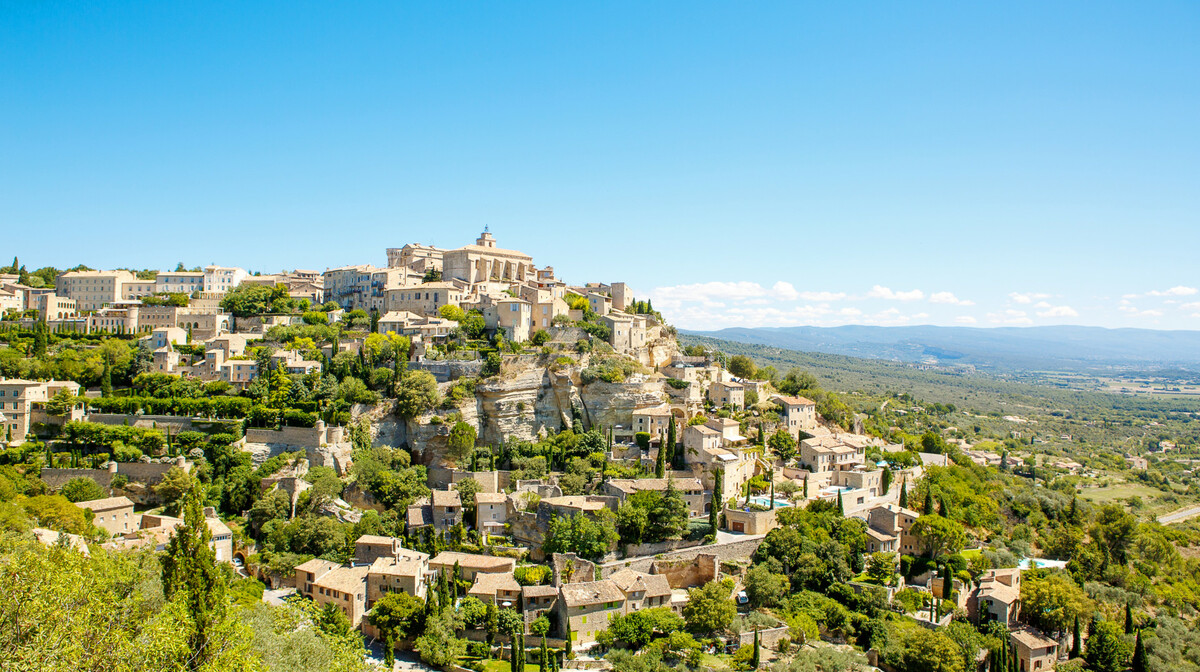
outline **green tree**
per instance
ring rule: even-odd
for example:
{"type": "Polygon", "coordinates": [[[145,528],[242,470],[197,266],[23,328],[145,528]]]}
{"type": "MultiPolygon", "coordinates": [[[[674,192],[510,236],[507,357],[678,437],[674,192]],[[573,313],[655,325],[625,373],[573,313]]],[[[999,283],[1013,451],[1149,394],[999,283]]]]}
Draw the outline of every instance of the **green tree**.
{"type": "Polygon", "coordinates": [[[1133,656],[1131,662],[1130,672],[1148,672],[1147,656],[1140,629],[1136,634],[1136,638],[1133,656]]]}
{"type": "Polygon", "coordinates": [[[747,595],[751,605],[757,608],[778,606],[788,594],[790,589],[790,583],[787,576],[772,572],[767,563],[759,563],[752,566],[745,575],[744,584],[747,595]]]}
{"type": "Polygon", "coordinates": [[[164,595],[168,601],[174,601],[183,606],[186,614],[185,637],[190,654],[185,667],[193,672],[204,669],[208,662],[218,655],[222,644],[218,639],[219,629],[225,617],[226,603],[226,583],[216,563],[215,552],[210,545],[211,535],[202,511],[199,487],[188,490],[183,502],[184,522],[174,531],[162,562],[162,582],[164,595]]]}
{"type": "Polygon", "coordinates": [[[1129,647],[1123,638],[1119,626],[1115,623],[1108,621],[1102,621],[1097,624],[1094,632],[1086,641],[1085,660],[1089,672],[1123,672],[1125,668],[1125,663],[1129,656],[1129,647]]]}
{"type": "Polygon", "coordinates": [[[707,634],[722,630],[728,627],[736,614],[736,607],[731,599],[732,581],[727,580],[719,582],[712,581],[702,586],[690,589],[688,603],[684,606],[683,615],[689,629],[698,634],[707,634]]]}
{"type": "Polygon", "coordinates": [[[961,550],[967,540],[965,531],[960,523],[934,515],[923,515],[914,522],[910,530],[911,534],[921,541],[923,548],[929,557],[936,559],[944,555],[954,554],[961,550]]]}
{"type": "Polygon", "coordinates": [[[655,477],[660,479],[664,477],[665,471],[667,446],[664,441],[660,441],[659,449],[657,453],[655,465],[655,477]]]}
{"type": "Polygon", "coordinates": [[[369,620],[379,631],[384,644],[385,663],[390,670],[394,660],[394,646],[399,639],[415,636],[420,633],[424,618],[424,603],[421,599],[403,592],[389,592],[376,602],[368,615],[369,620]]]}
{"type": "Polygon", "coordinates": [[[1042,577],[1031,574],[1022,581],[1020,593],[1023,615],[1030,620],[1032,624],[1048,632],[1061,633],[1087,608],[1087,599],[1081,588],[1066,574],[1055,572],[1042,577]]]}
{"type": "Polygon", "coordinates": [[[792,460],[796,455],[797,442],[786,429],[780,428],[773,433],[768,441],[768,445],[772,451],[777,457],[785,462],[792,460]]]}
{"type": "Polygon", "coordinates": [[[754,376],[755,368],[755,364],[748,356],[742,355],[736,355],[730,358],[728,365],[729,372],[735,376],[745,379],[749,379],[754,376]]]}
{"type": "Polygon", "coordinates": [[[406,370],[398,383],[396,392],[397,410],[401,416],[407,418],[415,418],[439,405],[439,396],[436,380],[429,372],[421,370],[406,370]]]}
{"type": "Polygon", "coordinates": [[[105,490],[90,477],[82,476],[70,479],[60,490],[60,494],[72,502],[85,502],[105,498],[109,495],[105,490]]]}
{"type": "Polygon", "coordinates": [[[1076,659],[1082,657],[1082,643],[1080,625],[1080,618],[1077,613],[1074,617],[1072,636],[1072,643],[1069,658],[1076,659]]]}
{"type": "Polygon", "coordinates": [[[474,427],[462,421],[458,421],[451,430],[447,442],[447,456],[457,464],[462,462],[474,451],[477,435],[474,427]]]}

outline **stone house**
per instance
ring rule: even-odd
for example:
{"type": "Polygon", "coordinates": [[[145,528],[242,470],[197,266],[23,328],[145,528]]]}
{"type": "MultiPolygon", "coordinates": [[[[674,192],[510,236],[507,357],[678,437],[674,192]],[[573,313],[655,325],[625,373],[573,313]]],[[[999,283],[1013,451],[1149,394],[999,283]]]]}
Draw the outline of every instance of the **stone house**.
{"type": "Polygon", "coordinates": [[[1016,625],[1021,609],[1020,591],[1021,587],[1021,574],[1018,568],[987,570],[979,579],[976,587],[967,600],[967,610],[970,617],[977,623],[986,623],[993,620],[1011,626],[1016,625]]]}
{"type": "Polygon", "coordinates": [[[781,416],[783,425],[793,437],[798,439],[801,432],[809,432],[817,427],[816,402],[803,397],[795,397],[784,395],[774,395],[771,400],[782,408],[781,416]]]}
{"type": "Polygon", "coordinates": [[[625,568],[613,573],[609,578],[622,592],[625,596],[625,614],[650,608],[670,607],[672,594],[670,584],[665,576],[644,573],[625,568]]]}
{"type": "Polygon", "coordinates": [[[691,477],[683,478],[671,478],[613,479],[604,483],[602,487],[604,492],[617,498],[620,502],[624,502],[629,496],[641,491],[665,492],[669,483],[672,483],[687,505],[690,518],[707,516],[711,505],[711,492],[706,492],[699,478],[691,477]]]}
{"type": "Polygon", "coordinates": [[[565,584],[560,587],[559,614],[560,632],[566,633],[565,624],[569,624],[571,645],[586,648],[594,643],[599,632],[607,629],[612,618],[625,613],[625,595],[612,579],[597,581],[565,584]]]}
{"type": "Polygon", "coordinates": [[[1058,644],[1055,640],[1049,639],[1032,629],[1020,629],[1010,632],[1010,644],[1016,655],[1020,672],[1036,672],[1040,670],[1050,670],[1054,668],[1058,655],[1058,644]]]}
{"type": "Polygon", "coordinates": [[[140,528],[138,516],[134,512],[134,503],[124,496],[120,496],[80,502],[74,504],[79,508],[92,511],[95,515],[93,524],[112,535],[119,535],[135,531],[140,528]]]}
{"type": "Polygon", "coordinates": [[[916,511],[891,504],[886,504],[871,509],[867,515],[868,528],[876,531],[883,536],[892,537],[898,542],[893,550],[900,553],[910,555],[920,552],[918,542],[909,532],[913,524],[920,515],[916,511]]]}
{"type": "MultiPolygon", "coordinates": [[[[51,420],[44,410],[44,404],[60,392],[64,390],[76,396],[82,395],[83,387],[72,381],[38,381],[0,378],[0,438],[13,445],[19,445],[25,442],[26,436],[32,432],[34,424],[51,420]]],[[[66,419],[76,419],[83,416],[82,404],[70,410],[66,419]]]]}
{"type": "Polygon", "coordinates": [[[376,558],[370,565],[367,575],[367,611],[378,600],[388,593],[401,592],[420,598],[425,598],[427,587],[427,576],[430,572],[428,554],[406,549],[394,556],[376,558]]]}
{"type": "Polygon", "coordinates": [[[379,558],[397,558],[402,552],[411,553],[416,553],[403,548],[398,538],[374,535],[362,535],[355,542],[354,563],[359,564],[370,564],[379,558]]]}
{"type": "Polygon", "coordinates": [[[716,381],[709,385],[707,396],[711,404],[718,406],[731,406],[739,410],[745,408],[745,392],[744,388],[740,383],[729,381],[716,381]]]}
{"type": "Polygon", "coordinates": [[[522,589],[512,573],[478,573],[475,577],[474,583],[468,591],[468,595],[475,597],[487,604],[494,604],[500,608],[516,607],[521,597],[522,589]]]}
{"type": "MultiPolygon", "coordinates": [[[[655,440],[660,436],[666,436],[668,432],[668,426],[672,418],[672,412],[669,406],[663,405],[634,410],[632,414],[632,433],[646,432],[655,440]]],[[[633,438],[631,434],[629,441],[633,438]]]]}
{"type": "Polygon", "coordinates": [[[475,506],[476,512],[475,529],[484,534],[497,535],[503,535],[508,518],[508,494],[501,492],[478,492],[475,496],[475,506]]]}
{"type": "Polygon", "coordinates": [[[727,505],[723,513],[726,531],[751,535],[763,535],[777,527],[777,509],[765,511],[752,511],[748,509],[734,508],[727,505]]]}
{"type": "Polygon", "coordinates": [[[516,567],[516,561],[511,558],[499,557],[448,551],[443,551],[429,561],[429,569],[434,572],[453,572],[457,564],[464,580],[473,582],[478,574],[482,573],[497,574],[512,574],[516,567]]]}
{"type": "MultiPolygon", "coordinates": [[[[353,627],[359,627],[367,610],[366,604],[367,588],[367,576],[370,568],[366,566],[349,567],[338,566],[312,581],[312,590],[310,597],[318,604],[322,606],[333,604],[345,614],[353,627]]],[[[300,571],[304,564],[296,569],[300,571]]]]}

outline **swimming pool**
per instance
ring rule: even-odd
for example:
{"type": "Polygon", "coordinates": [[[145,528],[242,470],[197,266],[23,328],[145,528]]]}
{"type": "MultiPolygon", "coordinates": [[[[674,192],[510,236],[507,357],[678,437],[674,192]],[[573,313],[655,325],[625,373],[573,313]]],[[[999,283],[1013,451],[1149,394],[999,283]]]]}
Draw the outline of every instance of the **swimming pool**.
{"type": "MultiPolygon", "coordinates": [[[[764,507],[769,507],[771,501],[770,497],[764,496],[749,497],[748,503],[764,507]]],[[[774,499],[776,508],[790,507],[793,504],[787,500],[774,499]]]]}

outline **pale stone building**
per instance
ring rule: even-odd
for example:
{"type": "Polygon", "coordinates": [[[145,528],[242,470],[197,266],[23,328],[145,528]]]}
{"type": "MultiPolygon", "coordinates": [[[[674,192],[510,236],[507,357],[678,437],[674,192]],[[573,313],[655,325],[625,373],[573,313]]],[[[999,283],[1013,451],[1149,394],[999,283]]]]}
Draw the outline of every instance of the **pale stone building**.
{"type": "Polygon", "coordinates": [[[509,558],[448,551],[443,551],[433,558],[429,563],[430,570],[435,572],[452,571],[457,563],[463,579],[473,582],[478,574],[483,573],[512,574],[516,567],[516,560],[509,558]]]}
{"type": "Polygon", "coordinates": [[[140,526],[138,517],[134,512],[134,503],[124,496],[119,496],[75,503],[78,508],[92,511],[94,515],[93,524],[112,535],[120,535],[138,530],[140,526]]]}
{"type": "Polygon", "coordinates": [[[626,596],[611,578],[599,581],[576,583],[569,583],[561,586],[559,603],[563,612],[562,616],[570,625],[570,636],[572,645],[585,647],[595,642],[597,633],[607,629],[612,618],[625,613],[626,596]]]}
{"type": "MultiPolygon", "coordinates": [[[[83,387],[72,381],[36,381],[0,378],[0,436],[13,445],[18,445],[24,442],[34,423],[48,420],[44,410],[44,404],[60,392],[64,390],[76,396],[82,395],[83,387]]],[[[82,405],[72,410],[68,419],[75,419],[82,416],[82,405]]]]}
{"type": "Polygon", "coordinates": [[[113,271],[70,271],[60,274],[56,279],[55,295],[75,300],[78,311],[90,311],[98,309],[120,300],[123,295],[123,286],[136,280],[133,273],[123,270],[113,271]]]}
{"type": "Polygon", "coordinates": [[[191,295],[197,292],[204,292],[205,272],[199,272],[180,271],[176,272],[160,272],[155,279],[155,293],[182,293],[191,295]]]}
{"type": "Polygon", "coordinates": [[[801,432],[809,433],[817,427],[816,403],[811,400],[801,397],[794,397],[783,395],[775,395],[771,400],[780,405],[782,410],[781,414],[784,427],[794,438],[798,438],[801,432]]]}
{"type": "Polygon", "coordinates": [[[443,279],[459,279],[473,285],[477,283],[493,281],[520,283],[530,282],[535,279],[535,271],[531,257],[521,252],[496,247],[496,240],[486,229],[477,240],[475,244],[444,252],[443,257],[443,279]]]}

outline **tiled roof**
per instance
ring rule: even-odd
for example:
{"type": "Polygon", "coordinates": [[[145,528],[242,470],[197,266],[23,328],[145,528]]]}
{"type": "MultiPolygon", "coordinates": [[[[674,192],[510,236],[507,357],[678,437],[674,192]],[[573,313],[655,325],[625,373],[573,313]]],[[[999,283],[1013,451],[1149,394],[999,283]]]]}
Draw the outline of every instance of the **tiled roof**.
{"type": "Polygon", "coordinates": [[[365,595],[365,581],[370,568],[365,566],[357,567],[339,567],[329,572],[316,580],[314,584],[325,588],[358,595],[361,590],[365,595]]]}
{"type": "Polygon", "coordinates": [[[1057,647],[1058,643],[1054,640],[1045,637],[1039,633],[1030,629],[1021,629],[1010,632],[1010,637],[1028,648],[1033,649],[1052,647],[1057,647]]]}
{"type": "Polygon", "coordinates": [[[500,591],[521,592],[521,587],[512,573],[480,573],[476,575],[475,582],[468,593],[474,595],[485,595],[494,596],[500,591]]]}
{"type": "Polygon", "coordinates": [[[647,574],[626,568],[614,573],[610,578],[626,595],[635,592],[644,592],[644,597],[655,597],[671,595],[671,588],[665,576],[647,574]]]}
{"type": "Polygon", "coordinates": [[[672,479],[663,478],[627,479],[615,479],[608,481],[612,486],[630,494],[644,490],[663,491],[667,489],[669,481],[673,480],[676,489],[682,491],[694,491],[703,489],[699,479],[693,477],[672,479]]]}
{"type": "Polygon", "coordinates": [[[795,397],[784,395],[775,395],[771,399],[779,400],[788,405],[796,406],[800,405],[815,406],[815,402],[809,399],[802,397],[795,397]]]}
{"type": "Polygon", "coordinates": [[[507,495],[504,493],[495,493],[477,492],[475,496],[475,504],[501,504],[507,502],[507,495]]]}
{"type": "Polygon", "coordinates": [[[78,507],[92,510],[94,512],[105,511],[122,508],[133,507],[133,502],[126,497],[122,496],[79,502],[75,503],[78,507]]]}
{"type": "Polygon", "coordinates": [[[461,495],[456,491],[442,491],[436,490],[432,492],[432,502],[434,507],[462,507],[461,495]]]}
{"type": "Polygon", "coordinates": [[[492,569],[515,568],[515,559],[448,551],[443,551],[430,561],[432,565],[445,566],[452,566],[457,562],[462,568],[479,569],[492,569]]]}
{"type": "Polygon", "coordinates": [[[621,602],[625,600],[624,594],[613,581],[606,580],[590,582],[565,584],[560,588],[567,607],[573,607],[612,602],[621,602]]]}
{"type": "Polygon", "coordinates": [[[536,586],[526,586],[522,588],[522,592],[523,596],[528,598],[533,597],[556,597],[558,594],[558,588],[550,585],[538,585],[536,586]]]}

